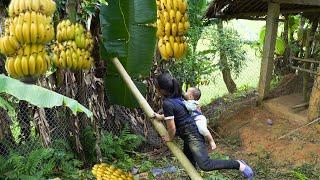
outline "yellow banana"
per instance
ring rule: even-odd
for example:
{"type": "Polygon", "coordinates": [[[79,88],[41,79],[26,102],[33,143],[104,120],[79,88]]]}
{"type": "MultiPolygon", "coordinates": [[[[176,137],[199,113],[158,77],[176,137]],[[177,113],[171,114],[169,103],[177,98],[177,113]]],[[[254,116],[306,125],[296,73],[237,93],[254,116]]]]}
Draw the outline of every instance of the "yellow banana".
{"type": "Polygon", "coordinates": [[[166,10],[168,11],[172,10],[172,6],[173,6],[172,0],[166,0],[166,10]]]}
{"type": "Polygon", "coordinates": [[[25,22],[24,24],[23,22],[22,30],[23,38],[25,43],[30,43],[31,42],[30,39],[30,24],[29,24],[25,22]]]}
{"type": "Polygon", "coordinates": [[[179,22],[178,27],[178,35],[180,35],[180,36],[184,34],[185,29],[184,28],[184,23],[179,22]]]}
{"type": "Polygon", "coordinates": [[[34,54],[32,54],[29,59],[29,63],[28,61],[29,65],[28,63],[29,69],[29,74],[32,76],[36,74],[36,55],[34,54]]]}
{"type": "Polygon", "coordinates": [[[185,53],[186,48],[184,43],[180,43],[179,46],[180,52],[181,54],[181,58],[185,53]]]}
{"type": "Polygon", "coordinates": [[[71,56],[67,56],[66,58],[66,62],[67,68],[71,68],[72,66],[72,60],[71,56]]]}
{"type": "Polygon", "coordinates": [[[31,23],[37,23],[38,21],[37,22],[38,16],[38,15],[35,11],[31,11],[30,15],[31,23]]]}
{"type": "Polygon", "coordinates": [[[174,56],[176,59],[180,59],[181,58],[181,54],[179,46],[180,45],[176,42],[175,42],[173,47],[174,55],[174,56]]]}
{"type": "Polygon", "coordinates": [[[173,1],[172,5],[172,9],[175,11],[179,10],[179,5],[177,0],[171,0],[173,1]]]}
{"type": "Polygon", "coordinates": [[[162,10],[165,10],[166,4],[166,0],[160,0],[160,6],[162,10]]]}
{"type": "Polygon", "coordinates": [[[41,54],[38,54],[36,58],[36,62],[35,73],[35,75],[39,76],[38,75],[42,74],[44,68],[42,67],[44,66],[43,63],[44,62],[42,58],[41,54]]]}
{"type": "Polygon", "coordinates": [[[0,51],[2,54],[6,54],[5,53],[6,49],[5,51],[4,38],[2,37],[0,37],[0,51]]]}
{"type": "Polygon", "coordinates": [[[177,11],[175,16],[176,20],[176,23],[179,23],[182,18],[182,15],[180,11],[177,11]]]}
{"type": "Polygon", "coordinates": [[[66,56],[65,51],[63,51],[60,53],[59,64],[60,64],[62,68],[66,68],[66,63],[65,59],[66,61],[66,56]]]}
{"type": "Polygon", "coordinates": [[[160,53],[163,59],[165,59],[165,60],[169,58],[169,56],[166,51],[166,47],[164,43],[163,45],[163,43],[159,41],[158,46],[160,53]]]}
{"type": "Polygon", "coordinates": [[[51,65],[52,65],[50,56],[46,53],[45,56],[45,60],[47,64],[47,69],[50,69],[51,65]]]}
{"type": "Polygon", "coordinates": [[[165,35],[170,36],[171,32],[171,25],[168,21],[165,26],[165,35]]]}
{"type": "Polygon", "coordinates": [[[8,14],[11,18],[12,17],[15,15],[14,9],[14,6],[15,0],[11,0],[11,3],[9,5],[8,14]]]}
{"type": "Polygon", "coordinates": [[[46,31],[45,33],[45,28],[43,24],[39,22],[38,23],[38,30],[37,28],[38,36],[38,41],[36,42],[41,43],[43,43],[45,39],[45,35],[46,31]]]}
{"type": "Polygon", "coordinates": [[[24,50],[24,51],[23,55],[26,56],[30,56],[31,54],[31,49],[30,45],[25,45],[24,50]]]}
{"type": "Polygon", "coordinates": [[[179,9],[183,15],[186,11],[187,9],[187,2],[184,0],[178,0],[179,2],[179,9]]]}
{"type": "Polygon", "coordinates": [[[14,8],[14,15],[17,16],[21,13],[20,12],[19,1],[18,0],[14,0],[13,4],[14,8]]]}
{"type": "Polygon", "coordinates": [[[25,2],[26,1],[22,0],[17,1],[19,2],[19,13],[23,13],[25,10],[25,2]]]}
{"type": "Polygon", "coordinates": [[[38,52],[38,46],[35,44],[31,44],[33,45],[29,45],[31,46],[30,49],[30,54],[32,55],[33,54],[37,54],[38,52]]]}
{"type": "Polygon", "coordinates": [[[15,36],[8,36],[8,39],[12,48],[15,50],[19,48],[20,46],[19,42],[18,41],[15,36]]]}
{"type": "Polygon", "coordinates": [[[164,23],[170,22],[170,17],[168,12],[166,11],[165,10],[163,14],[164,18],[164,23]]]}
{"type": "Polygon", "coordinates": [[[22,73],[21,60],[21,56],[17,56],[14,63],[14,68],[16,73],[18,77],[20,77],[24,76],[23,71],[22,73]]]}
{"type": "Polygon", "coordinates": [[[180,43],[181,42],[181,38],[178,36],[175,37],[175,42],[180,43]]]}
{"type": "Polygon", "coordinates": [[[170,18],[170,22],[173,23],[176,21],[176,17],[174,16],[176,16],[176,12],[175,11],[171,9],[169,12],[171,12],[169,14],[170,18]]]}
{"type": "Polygon", "coordinates": [[[51,41],[50,36],[50,26],[49,25],[45,25],[45,29],[44,33],[45,31],[44,36],[44,42],[46,43],[51,41]]]}
{"type": "Polygon", "coordinates": [[[78,58],[76,53],[74,51],[72,54],[72,69],[77,69],[78,66],[77,61],[78,63],[78,58]]]}
{"type": "Polygon", "coordinates": [[[173,48],[175,40],[174,36],[170,36],[169,38],[169,42],[172,48],[173,48]]]}
{"type": "Polygon", "coordinates": [[[32,0],[32,6],[31,7],[33,11],[38,12],[40,9],[40,0],[32,0]]]}
{"type": "Polygon", "coordinates": [[[38,30],[36,23],[31,23],[30,30],[31,34],[30,38],[32,43],[36,43],[37,41],[37,37],[38,39],[37,35],[38,36],[37,30],[38,30]]]}
{"type": "Polygon", "coordinates": [[[24,0],[25,2],[25,10],[30,11],[32,10],[32,0],[24,0]]]}
{"type": "Polygon", "coordinates": [[[84,60],[84,59],[82,55],[80,55],[77,63],[77,69],[79,69],[79,70],[83,68],[84,60]]]}
{"type": "Polygon", "coordinates": [[[18,41],[23,44],[24,43],[23,32],[23,27],[22,29],[23,24],[23,20],[22,16],[19,16],[17,26],[16,24],[15,31],[15,35],[18,41]]]}
{"type": "Polygon", "coordinates": [[[11,57],[12,58],[8,58],[6,63],[7,65],[8,70],[7,71],[10,75],[10,76],[14,77],[18,77],[17,73],[16,73],[14,65],[15,61],[15,59],[11,57]]]}
{"type": "Polygon", "coordinates": [[[172,35],[175,36],[177,35],[178,29],[177,25],[178,24],[174,23],[172,25],[172,35]]]}
{"type": "Polygon", "coordinates": [[[29,65],[27,56],[23,56],[21,60],[21,63],[22,71],[25,76],[28,76],[29,74],[29,65]]]}
{"type": "Polygon", "coordinates": [[[169,57],[172,57],[173,55],[173,50],[170,44],[170,42],[166,42],[166,46],[164,47],[166,47],[166,51],[169,57]]]}
{"type": "Polygon", "coordinates": [[[31,13],[28,11],[24,13],[24,23],[27,23],[29,26],[31,23],[31,13]]]}
{"type": "Polygon", "coordinates": [[[186,21],[184,24],[184,30],[187,31],[189,29],[190,25],[189,21],[186,21]]]}
{"type": "Polygon", "coordinates": [[[14,53],[16,49],[12,43],[11,45],[11,43],[10,39],[11,40],[9,36],[4,36],[4,47],[7,55],[10,55],[14,53]]]}
{"type": "Polygon", "coordinates": [[[72,25],[70,26],[68,26],[67,29],[67,37],[69,40],[73,40],[74,39],[74,35],[75,31],[74,30],[74,26],[72,25]]]}
{"type": "Polygon", "coordinates": [[[40,53],[44,52],[44,45],[40,44],[38,44],[38,50],[37,48],[38,53],[40,53]]]}

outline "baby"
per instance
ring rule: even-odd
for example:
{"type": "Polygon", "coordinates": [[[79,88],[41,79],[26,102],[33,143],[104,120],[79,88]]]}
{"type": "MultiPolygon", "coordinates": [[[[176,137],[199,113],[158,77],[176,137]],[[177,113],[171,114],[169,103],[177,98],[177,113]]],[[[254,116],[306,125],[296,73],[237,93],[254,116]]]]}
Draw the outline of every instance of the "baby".
{"type": "Polygon", "coordinates": [[[216,145],[214,141],[212,136],[207,127],[207,120],[205,116],[203,115],[202,114],[200,109],[199,102],[198,102],[201,96],[201,92],[198,88],[192,87],[188,89],[184,96],[186,100],[184,103],[187,109],[191,114],[195,121],[199,131],[204,137],[206,137],[209,142],[211,148],[213,151],[216,147],[216,145]]]}

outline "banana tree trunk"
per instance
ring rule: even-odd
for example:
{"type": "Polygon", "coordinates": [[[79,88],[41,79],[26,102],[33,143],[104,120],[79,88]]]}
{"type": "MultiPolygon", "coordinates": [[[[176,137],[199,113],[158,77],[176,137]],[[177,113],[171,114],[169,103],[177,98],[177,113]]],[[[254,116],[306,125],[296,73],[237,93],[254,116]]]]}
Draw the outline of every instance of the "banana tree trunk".
{"type": "MultiPolygon", "coordinates": [[[[150,118],[151,122],[158,133],[162,136],[168,135],[168,133],[166,129],[163,124],[156,119],[154,117],[154,112],[146,100],[135,85],[126,71],[118,59],[119,58],[114,58],[113,57],[112,62],[125,82],[128,87],[131,91],[134,96],[137,100],[139,104],[146,114],[148,118],[150,118]]],[[[196,180],[201,180],[202,178],[191,163],[187,158],[183,152],[172,142],[166,142],[166,144],[173,154],[180,162],[181,164],[185,169],[190,178],[196,180]]]]}

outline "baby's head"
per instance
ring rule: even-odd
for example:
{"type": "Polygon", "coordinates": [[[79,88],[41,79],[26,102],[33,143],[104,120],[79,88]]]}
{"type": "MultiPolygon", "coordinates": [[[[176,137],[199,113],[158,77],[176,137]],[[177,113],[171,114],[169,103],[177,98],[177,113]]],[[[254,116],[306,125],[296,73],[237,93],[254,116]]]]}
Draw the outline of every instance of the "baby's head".
{"type": "Polygon", "coordinates": [[[199,89],[195,87],[192,87],[188,88],[188,89],[185,95],[185,96],[187,99],[188,100],[194,100],[198,101],[199,100],[201,96],[201,92],[200,89],[199,89]]]}

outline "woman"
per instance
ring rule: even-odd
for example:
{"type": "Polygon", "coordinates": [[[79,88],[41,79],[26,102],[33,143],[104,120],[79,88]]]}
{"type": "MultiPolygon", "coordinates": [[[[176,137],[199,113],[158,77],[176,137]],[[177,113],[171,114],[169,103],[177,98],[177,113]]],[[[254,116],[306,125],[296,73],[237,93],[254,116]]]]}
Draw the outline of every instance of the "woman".
{"type": "Polygon", "coordinates": [[[226,160],[214,160],[210,159],[207,151],[204,138],[199,132],[194,120],[193,120],[185,107],[182,102],[182,90],[177,80],[168,73],[165,73],[158,76],[156,80],[156,84],[158,92],[163,98],[163,108],[164,116],[157,115],[156,114],[157,118],[161,118],[165,120],[167,128],[169,135],[168,137],[162,137],[164,141],[172,141],[177,134],[184,142],[184,152],[187,157],[193,165],[198,165],[201,170],[208,171],[222,169],[236,169],[240,170],[243,174],[245,178],[252,179],[253,175],[253,171],[244,161],[226,160]]]}

